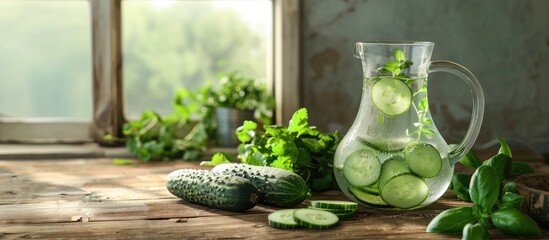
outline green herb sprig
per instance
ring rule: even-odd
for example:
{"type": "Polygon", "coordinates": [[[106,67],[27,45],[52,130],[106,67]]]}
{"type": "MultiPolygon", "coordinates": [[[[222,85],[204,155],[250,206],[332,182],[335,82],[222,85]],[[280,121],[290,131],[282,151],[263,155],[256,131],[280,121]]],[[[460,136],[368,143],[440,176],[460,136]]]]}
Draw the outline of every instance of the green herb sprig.
{"type": "Polygon", "coordinates": [[[384,64],[384,66],[377,69],[378,72],[384,74],[391,74],[393,78],[394,77],[401,77],[406,78],[408,77],[404,72],[403,74],[402,70],[407,69],[411,66],[413,65],[413,61],[407,60],[405,58],[404,52],[400,49],[396,49],[394,54],[396,61],[389,61],[384,64]]]}
{"type": "Polygon", "coordinates": [[[336,132],[330,134],[321,132],[313,126],[309,126],[307,109],[303,108],[294,113],[287,127],[279,125],[268,125],[264,126],[264,131],[260,130],[255,122],[245,121],[241,127],[237,129],[236,135],[241,142],[238,148],[239,157],[242,162],[252,165],[266,166],[270,166],[288,170],[295,172],[305,179],[309,186],[314,191],[323,191],[335,187],[335,179],[333,175],[333,160],[335,152],[340,140],[340,135],[336,132]]]}
{"type": "Polygon", "coordinates": [[[500,139],[501,144],[500,153],[493,158],[486,164],[482,163],[477,159],[471,158],[472,154],[464,161],[467,165],[476,166],[476,170],[472,176],[462,174],[454,175],[454,179],[460,179],[453,187],[460,186],[461,187],[468,186],[467,192],[460,192],[461,196],[470,200],[474,204],[469,207],[461,207],[449,209],[436,216],[429,224],[426,231],[433,233],[450,233],[448,234],[462,233],[463,239],[489,239],[488,229],[493,225],[497,229],[505,234],[514,236],[527,237],[536,237],[542,235],[536,222],[527,215],[523,214],[520,210],[524,201],[524,197],[516,192],[516,184],[512,182],[507,183],[502,189],[502,183],[506,170],[506,166],[509,162],[511,153],[509,148],[505,141],[500,139]]]}

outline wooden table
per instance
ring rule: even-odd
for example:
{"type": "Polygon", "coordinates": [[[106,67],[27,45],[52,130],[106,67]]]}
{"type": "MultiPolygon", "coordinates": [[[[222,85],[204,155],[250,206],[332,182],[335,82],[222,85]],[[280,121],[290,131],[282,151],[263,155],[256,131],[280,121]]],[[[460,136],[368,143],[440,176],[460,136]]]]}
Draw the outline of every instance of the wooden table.
{"type": "MultiPolygon", "coordinates": [[[[425,229],[430,220],[443,210],[457,206],[468,205],[458,200],[450,190],[440,199],[426,208],[410,211],[382,211],[360,207],[356,217],[342,221],[338,227],[328,230],[281,230],[272,228],[267,225],[267,215],[278,208],[261,204],[244,213],[238,213],[212,209],[178,200],[166,190],[164,177],[170,172],[180,168],[198,168],[197,162],[168,162],[130,165],[124,166],[114,165],[110,159],[74,159],[70,160],[0,160],[0,238],[12,239],[19,238],[46,238],[141,239],[213,239],[222,238],[283,239],[309,238],[314,239],[352,239],[409,238],[413,239],[426,238],[432,239],[453,238],[461,238],[457,235],[444,235],[425,233],[425,229]]],[[[515,158],[528,161],[540,172],[549,172],[549,167],[545,164],[540,156],[530,151],[514,152],[515,158]]],[[[313,199],[346,199],[338,190],[314,195],[313,199]]],[[[509,238],[495,230],[491,230],[492,239],[509,238]]],[[[549,239],[549,229],[542,226],[543,238],[549,239]]]]}

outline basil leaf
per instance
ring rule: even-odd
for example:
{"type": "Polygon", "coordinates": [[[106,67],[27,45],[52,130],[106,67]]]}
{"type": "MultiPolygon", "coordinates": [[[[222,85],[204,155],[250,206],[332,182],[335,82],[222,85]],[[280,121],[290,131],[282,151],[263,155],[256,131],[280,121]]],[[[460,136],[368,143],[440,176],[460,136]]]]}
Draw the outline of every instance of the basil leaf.
{"type": "Polygon", "coordinates": [[[506,184],[505,185],[503,189],[503,193],[510,192],[514,193],[518,193],[517,190],[516,183],[514,182],[509,182],[506,184]]]}
{"type": "Polygon", "coordinates": [[[463,228],[462,239],[463,240],[485,240],[490,239],[489,234],[486,228],[485,228],[479,223],[474,224],[470,223],[469,223],[463,228]]]}
{"type": "Polygon", "coordinates": [[[536,222],[526,215],[521,212],[517,209],[513,208],[504,208],[498,210],[492,214],[492,221],[495,227],[502,232],[508,235],[520,236],[525,237],[534,237],[542,235],[536,222]]]}
{"type": "Polygon", "coordinates": [[[454,208],[443,211],[432,220],[427,227],[426,231],[433,233],[460,233],[464,227],[467,223],[473,223],[476,221],[476,217],[474,217],[472,211],[472,207],[457,207],[459,208],[454,208]]]}
{"type": "Polygon", "coordinates": [[[511,174],[512,160],[510,157],[504,154],[497,154],[491,158],[485,161],[484,161],[483,165],[485,165],[493,167],[496,173],[497,177],[497,181],[501,183],[505,178],[511,174]]]}
{"type": "Polygon", "coordinates": [[[509,146],[505,140],[501,138],[497,137],[498,140],[500,144],[500,148],[498,152],[498,154],[504,154],[511,158],[512,158],[512,155],[511,150],[509,146]]]}
{"type": "Polygon", "coordinates": [[[483,165],[478,168],[473,175],[471,181],[469,189],[472,202],[478,205],[481,209],[484,214],[490,211],[496,202],[499,194],[500,184],[497,180],[496,173],[492,167],[483,165]]]}
{"type": "Polygon", "coordinates": [[[534,173],[534,169],[528,164],[523,162],[515,161],[513,161],[512,164],[510,176],[517,176],[529,173],[534,173]]]}
{"type": "Polygon", "coordinates": [[[469,191],[469,187],[472,175],[468,174],[457,173],[453,175],[451,182],[450,189],[452,189],[456,194],[459,199],[464,201],[471,202],[470,194],[469,191]]]}
{"type": "Polygon", "coordinates": [[[464,157],[459,160],[460,163],[467,167],[476,169],[477,168],[482,165],[482,162],[474,152],[470,151],[464,156],[464,157]]]}
{"type": "Polygon", "coordinates": [[[523,196],[516,193],[510,192],[505,192],[501,200],[502,208],[506,207],[510,207],[519,209],[521,208],[524,201],[524,197],[523,196]]]}

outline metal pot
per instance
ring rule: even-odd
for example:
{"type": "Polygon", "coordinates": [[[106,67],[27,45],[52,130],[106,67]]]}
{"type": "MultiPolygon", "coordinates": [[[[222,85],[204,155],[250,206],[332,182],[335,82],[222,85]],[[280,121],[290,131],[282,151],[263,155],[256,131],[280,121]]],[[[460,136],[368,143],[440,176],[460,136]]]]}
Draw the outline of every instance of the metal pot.
{"type": "Polygon", "coordinates": [[[231,108],[221,107],[217,107],[215,111],[217,127],[216,130],[216,137],[219,145],[226,147],[234,147],[239,145],[239,141],[235,133],[236,129],[242,125],[244,120],[254,120],[254,110],[242,110],[231,108]]]}

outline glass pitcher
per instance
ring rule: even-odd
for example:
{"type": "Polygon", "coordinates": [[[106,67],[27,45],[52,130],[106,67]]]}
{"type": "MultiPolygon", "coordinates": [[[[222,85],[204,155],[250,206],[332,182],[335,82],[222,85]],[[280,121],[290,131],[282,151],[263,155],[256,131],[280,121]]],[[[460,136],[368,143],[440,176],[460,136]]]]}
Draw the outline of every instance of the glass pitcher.
{"type": "Polygon", "coordinates": [[[465,68],[455,63],[447,61],[430,61],[434,45],[432,42],[360,42],[355,44],[354,56],[362,60],[363,74],[363,91],[359,110],[352,126],[339,145],[334,158],[334,170],[338,185],[349,198],[365,206],[376,208],[405,209],[414,209],[426,206],[437,200],[447,189],[453,175],[454,165],[472,146],[478,135],[482,122],[484,107],[484,98],[482,88],[473,74],[465,68]],[[428,73],[440,71],[452,73],[464,80],[472,90],[473,104],[471,121],[462,143],[450,148],[438,131],[429,111],[428,97],[427,93],[428,73]]]}

